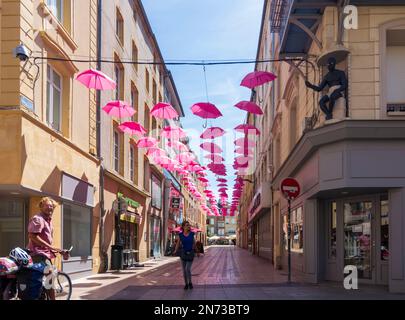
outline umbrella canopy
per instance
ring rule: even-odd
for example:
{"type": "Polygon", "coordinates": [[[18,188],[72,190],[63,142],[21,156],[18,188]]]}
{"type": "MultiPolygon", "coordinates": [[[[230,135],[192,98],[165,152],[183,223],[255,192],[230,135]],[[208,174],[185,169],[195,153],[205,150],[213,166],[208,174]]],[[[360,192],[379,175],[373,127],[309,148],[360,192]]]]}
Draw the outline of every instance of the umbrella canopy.
{"type": "Polygon", "coordinates": [[[173,106],[168,103],[159,102],[153,107],[151,111],[151,115],[157,118],[164,119],[172,119],[177,118],[179,117],[178,113],[173,107],[173,106]]]}
{"type": "Polygon", "coordinates": [[[219,182],[227,182],[227,179],[221,178],[215,179],[219,182]]]}
{"type": "Polygon", "coordinates": [[[213,139],[224,135],[225,133],[225,132],[222,128],[218,127],[209,127],[211,128],[207,128],[200,136],[201,139],[213,139]]]}
{"type": "Polygon", "coordinates": [[[214,119],[219,117],[223,114],[218,110],[216,106],[210,103],[199,102],[201,103],[199,103],[194,104],[191,108],[191,110],[193,114],[205,119],[211,118],[214,119]]]}
{"type": "Polygon", "coordinates": [[[254,134],[258,135],[260,134],[260,130],[256,127],[252,125],[246,124],[241,124],[234,128],[236,130],[234,131],[241,132],[247,134],[254,134]]]}
{"type": "Polygon", "coordinates": [[[246,147],[239,146],[239,147],[235,149],[235,153],[238,154],[249,155],[254,153],[253,149],[246,147]]]}
{"type": "Polygon", "coordinates": [[[144,138],[140,138],[137,143],[138,148],[149,148],[157,146],[157,140],[155,138],[151,137],[142,137],[144,138]]]}
{"type": "Polygon", "coordinates": [[[178,139],[186,137],[186,133],[185,132],[182,128],[174,126],[167,126],[162,129],[161,134],[164,137],[172,139],[178,139]]]}
{"type": "Polygon", "coordinates": [[[205,155],[204,158],[211,160],[214,163],[220,163],[225,160],[223,157],[217,154],[207,154],[209,155],[205,155]]]}
{"type": "Polygon", "coordinates": [[[246,148],[255,147],[255,142],[246,138],[240,138],[236,140],[235,139],[234,143],[236,146],[241,147],[245,149],[246,148]]]}
{"type": "Polygon", "coordinates": [[[183,163],[188,163],[195,159],[195,155],[193,153],[189,152],[184,152],[176,155],[176,160],[183,163]]]}
{"type": "Polygon", "coordinates": [[[222,151],[222,149],[216,144],[212,142],[205,142],[201,144],[200,143],[200,147],[204,150],[213,153],[211,154],[217,153],[221,153],[222,151]]]}
{"type": "Polygon", "coordinates": [[[208,182],[209,180],[203,177],[198,177],[197,179],[203,182],[208,182]]]}
{"type": "Polygon", "coordinates": [[[188,147],[183,143],[179,141],[173,140],[167,143],[168,146],[177,150],[181,152],[186,152],[188,151],[188,147]]]}
{"type": "Polygon", "coordinates": [[[240,109],[248,112],[251,113],[259,115],[263,115],[263,112],[261,108],[256,104],[252,102],[248,101],[239,101],[235,106],[240,109]]]}
{"type": "Polygon", "coordinates": [[[227,184],[225,183],[222,183],[218,184],[218,187],[227,187],[227,184]]]}
{"type": "Polygon", "coordinates": [[[240,85],[248,88],[252,89],[257,86],[259,86],[265,83],[272,81],[276,79],[275,75],[269,72],[263,71],[255,71],[246,75],[242,80],[240,85]]]}
{"type": "Polygon", "coordinates": [[[112,90],[116,88],[116,84],[115,81],[102,72],[94,69],[89,69],[82,72],[77,75],[76,79],[88,88],[93,88],[97,90],[112,90]]]}
{"type": "Polygon", "coordinates": [[[133,117],[131,116],[135,114],[135,111],[127,102],[119,100],[109,101],[103,108],[103,111],[107,113],[108,115],[113,116],[118,118],[122,118],[133,117]]]}
{"type": "Polygon", "coordinates": [[[152,147],[150,148],[149,148],[146,154],[149,156],[157,156],[161,157],[163,156],[167,156],[166,151],[160,148],[156,147],[152,147]]]}
{"type": "Polygon", "coordinates": [[[143,126],[136,122],[125,122],[118,126],[118,128],[123,132],[132,135],[142,136],[146,134],[147,132],[143,126]]]}

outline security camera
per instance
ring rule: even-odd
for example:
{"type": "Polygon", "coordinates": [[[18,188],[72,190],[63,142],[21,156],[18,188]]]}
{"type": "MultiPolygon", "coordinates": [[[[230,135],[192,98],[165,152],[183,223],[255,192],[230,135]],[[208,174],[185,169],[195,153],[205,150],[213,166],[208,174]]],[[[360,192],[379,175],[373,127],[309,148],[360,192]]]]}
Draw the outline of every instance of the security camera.
{"type": "Polygon", "coordinates": [[[13,49],[13,53],[15,57],[20,59],[20,61],[24,61],[28,60],[29,56],[29,53],[27,48],[22,44],[20,44],[15,48],[13,49]]]}

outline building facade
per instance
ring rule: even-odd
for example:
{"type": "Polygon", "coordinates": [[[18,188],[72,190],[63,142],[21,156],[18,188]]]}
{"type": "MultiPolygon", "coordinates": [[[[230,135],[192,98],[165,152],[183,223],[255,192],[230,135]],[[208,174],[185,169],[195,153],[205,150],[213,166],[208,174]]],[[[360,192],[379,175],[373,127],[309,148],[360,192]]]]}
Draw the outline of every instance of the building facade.
{"type": "Polygon", "coordinates": [[[0,193],[0,256],[8,255],[9,250],[17,246],[25,247],[28,242],[27,227],[29,219],[39,212],[38,203],[42,196],[50,196],[59,203],[53,215],[54,237],[54,246],[68,248],[73,245],[72,258],[68,261],[56,261],[59,267],[73,277],[83,276],[97,270],[99,265],[98,234],[99,215],[97,186],[100,162],[95,155],[96,141],[95,94],[74,79],[75,73],[94,67],[94,63],[70,61],[78,56],[93,56],[96,52],[97,24],[97,2],[88,0],[80,3],[67,0],[58,2],[37,0],[33,1],[0,1],[0,123],[0,141],[0,193]],[[27,48],[29,59],[21,62],[13,53],[13,49],[21,44],[27,48]],[[89,27],[82,30],[82,23],[89,27]]]}
{"type": "Polygon", "coordinates": [[[276,268],[287,269],[287,203],[280,191],[280,182],[287,177],[294,177],[301,184],[301,195],[292,202],[292,271],[307,281],[316,282],[326,280],[343,281],[345,266],[351,265],[357,268],[360,283],[387,285],[391,292],[405,292],[405,261],[403,232],[405,227],[405,208],[403,203],[405,186],[403,167],[400,161],[405,151],[405,115],[403,107],[405,98],[402,88],[405,65],[405,6],[403,1],[350,1],[358,10],[358,28],[343,28],[342,7],[335,1],[323,1],[316,5],[310,1],[273,1],[265,1],[262,27],[258,51],[259,59],[283,59],[284,61],[258,64],[255,69],[269,71],[277,74],[277,80],[257,90],[254,100],[262,106],[267,116],[258,120],[259,130],[270,133],[270,143],[259,142],[258,153],[263,145],[272,155],[260,163],[271,172],[270,177],[257,167],[256,174],[260,179],[255,186],[257,191],[263,183],[270,183],[272,197],[270,201],[271,213],[269,224],[273,231],[273,261],[276,268]],[[328,72],[325,63],[329,57],[337,58],[337,69],[344,71],[349,83],[348,88],[335,104],[333,120],[327,120],[319,108],[319,100],[327,91],[315,92],[306,86],[305,81],[318,85],[328,72]],[[300,60],[285,60],[293,57],[300,60]]]}

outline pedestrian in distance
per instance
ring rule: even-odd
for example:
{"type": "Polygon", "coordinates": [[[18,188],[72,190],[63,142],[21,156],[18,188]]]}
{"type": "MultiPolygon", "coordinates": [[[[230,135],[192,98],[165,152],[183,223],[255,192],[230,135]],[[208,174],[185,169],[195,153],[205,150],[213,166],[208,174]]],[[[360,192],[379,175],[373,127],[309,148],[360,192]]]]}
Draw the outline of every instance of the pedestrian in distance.
{"type": "Polygon", "coordinates": [[[190,225],[188,221],[183,221],[182,226],[182,230],[179,234],[179,241],[177,241],[176,247],[174,251],[174,256],[179,249],[181,243],[182,249],[180,256],[182,264],[185,285],[184,290],[193,289],[191,274],[191,269],[194,258],[195,252],[199,257],[199,253],[196,249],[196,241],[194,237],[195,233],[190,231],[190,225]]]}

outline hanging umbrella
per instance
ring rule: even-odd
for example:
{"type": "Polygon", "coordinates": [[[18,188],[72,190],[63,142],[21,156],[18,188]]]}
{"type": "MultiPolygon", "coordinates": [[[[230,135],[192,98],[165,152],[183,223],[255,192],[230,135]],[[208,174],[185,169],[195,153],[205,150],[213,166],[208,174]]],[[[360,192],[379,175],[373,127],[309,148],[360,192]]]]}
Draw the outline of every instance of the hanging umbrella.
{"type": "Polygon", "coordinates": [[[239,157],[235,157],[235,163],[240,163],[240,164],[248,162],[254,159],[253,158],[252,156],[237,156],[239,157]]]}
{"type": "Polygon", "coordinates": [[[132,135],[142,136],[146,134],[147,132],[143,126],[136,122],[125,122],[118,126],[118,128],[123,132],[132,135]]]}
{"type": "Polygon", "coordinates": [[[223,114],[218,110],[216,106],[210,103],[205,103],[201,102],[194,104],[191,108],[191,110],[193,114],[205,119],[210,119],[208,118],[214,119],[219,117],[223,114]]]}
{"type": "Polygon", "coordinates": [[[182,128],[174,126],[167,126],[163,128],[161,132],[161,136],[174,140],[183,138],[187,136],[185,132],[182,128]]]}
{"type": "Polygon", "coordinates": [[[201,144],[200,143],[200,147],[204,150],[213,153],[211,154],[217,153],[221,153],[222,151],[222,149],[216,144],[212,142],[205,142],[201,144]]]}
{"type": "Polygon", "coordinates": [[[138,148],[149,148],[157,146],[157,140],[155,138],[151,137],[142,137],[144,138],[140,138],[137,143],[138,148]]]}
{"type": "Polygon", "coordinates": [[[166,151],[160,148],[156,147],[152,147],[150,148],[149,148],[146,154],[149,156],[157,156],[155,155],[163,156],[167,156],[166,151]]]}
{"type": "Polygon", "coordinates": [[[173,140],[167,143],[168,146],[173,148],[181,152],[185,152],[189,151],[187,146],[183,143],[179,141],[173,140]]]}
{"type": "Polygon", "coordinates": [[[203,182],[208,182],[209,180],[205,178],[201,177],[197,178],[197,179],[203,182]]]}
{"type": "Polygon", "coordinates": [[[227,182],[227,179],[221,178],[215,179],[219,182],[227,182]]]}
{"type": "Polygon", "coordinates": [[[227,184],[225,183],[222,183],[218,184],[218,187],[227,187],[227,184]]]}
{"type": "Polygon", "coordinates": [[[116,84],[115,81],[102,72],[98,70],[93,69],[89,69],[82,72],[77,75],[76,79],[88,88],[93,88],[97,90],[112,90],[116,88],[116,84]]]}
{"type": "Polygon", "coordinates": [[[119,118],[123,118],[132,117],[135,113],[136,112],[127,102],[119,100],[109,101],[102,109],[109,115],[112,116],[119,118]]]}
{"type": "Polygon", "coordinates": [[[261,108],[256,104],[252,102],[248,101],[239,101],[235,106],[240,109],[248,112],[251,113],[259,115],[263,115],[263,112],[261,108]]]}
{"type": "Polygon", "coordinates": [[[176,155],[176,160],[183,163],[188,163],[194,160],[195,159],[195,155],[193,153],[189,152],[184,152],[176,155]]]}
{"type": "Polygon", "coordinates": [[[209,127],[211,128],[207,128],[200,136],[201,139],[213,139],[224,135],[225,133],[225,132],[222,128],[218,127],[209,127]]]}
{"type": "Polygon", "coordinates": [[[236,140],[235,139],[234,144],[239,147],[246,148],[255,147],[256,145],[257,144],[253,141],[246,138],[240,138],[236,140]]]}
{"type": "Polygon", "coordinates": [[[240,85],[248,88],[252,89],[257,86],[259,86],[265,83],[272,81],[276,79],[275,75],[269,72],[263,71],[255,71],[246,75],[242,80],[240,85]]]}
{"type": "Polygon", "coordinates": [[[241,124],[234,128],[236,130],[234,131],[241,132],[247,134],[254,134],[258,135],[260,134],[260,130],[255,127],[255,126],[247,124],[241,124]]]}
{"type": "Polygon", "coordinates": [[[211,160],[214,163],[220,163],[225,160],[223,157],[217,154],[207,154],[209,155],[205,155],[204,158],[211,160]]]}
{"type": "Polygon", "coordinates": [[[234,152],[237,154],[250,155],[254,153],[254,150],[250,149],[252,148],[245,147],[239,146],[241,147],[236,148],[234,152]]]}
{"type": "Polygon", "coordinates": [[[150,112],[152,116],[162,119],[171,119],[178,118],[179,116],[177,111],[168,103],[159,102],[154,106],[150,112]]]}

